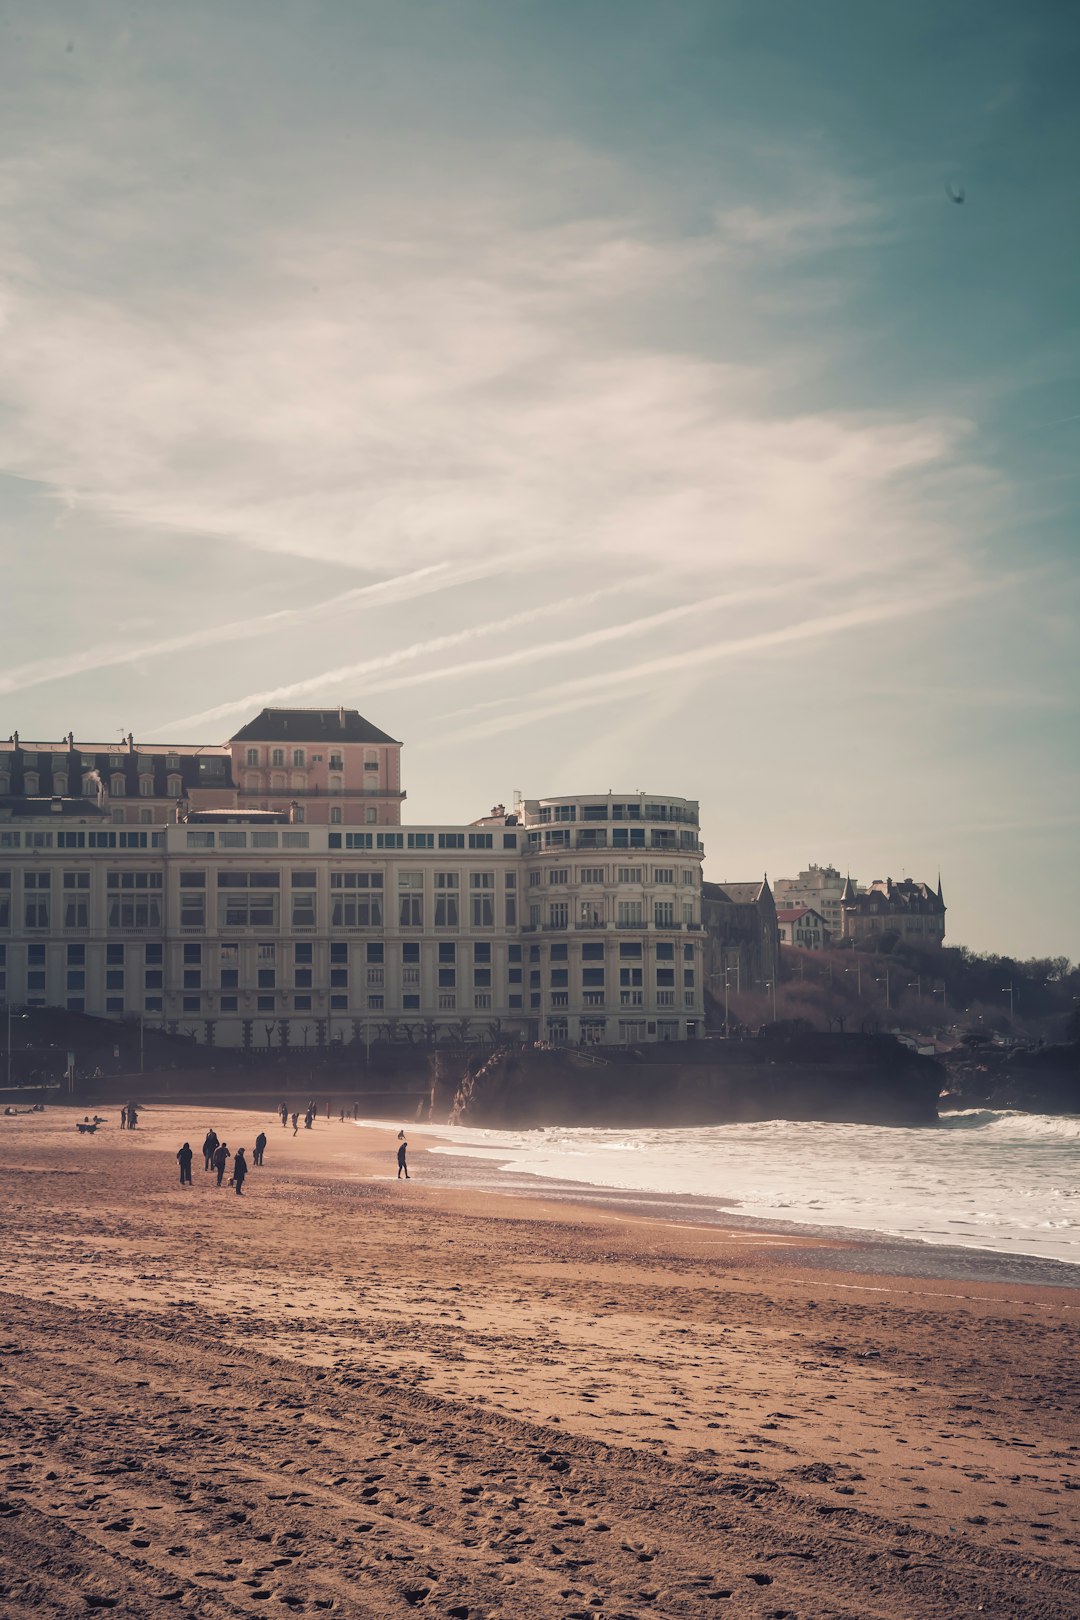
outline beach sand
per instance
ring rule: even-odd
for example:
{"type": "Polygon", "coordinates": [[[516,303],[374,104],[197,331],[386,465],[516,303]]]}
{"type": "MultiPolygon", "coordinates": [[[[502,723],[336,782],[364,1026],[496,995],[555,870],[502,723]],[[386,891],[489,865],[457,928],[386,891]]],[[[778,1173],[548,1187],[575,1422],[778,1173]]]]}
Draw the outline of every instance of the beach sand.
{"type": "Polygon", "coordinates": [[[79,1136],[70,1109],[0,1120],[3,1275],[0,1281],[0,1615],[227,1616],[282,1613],[558,1620],[582,1617],[750,1616],[773,1619],[1076,1616],[1080,1611],[1080,1290],[1008,1281],[867,1269],[874,1249],[844,1240],[658,1218],[556,1198],[424,1185],[448,1166],[411,1144],[409,1184],[394,1180],[395,1126],[362,1129],[323,1118],[295,1138],[261,1113],[154,1106],[124,1135],[115,1109],[96,1136],[79,1136]],[[250,1153],[260,1123],[270,1137],[265,1168],[252,1170],[242,1198],[204,1173],[199,1148],[208,1124],[250,1153]],[[174,1153],[186,1138],[196,1151],[193,1188],[180,1189],[174,1153]]]}

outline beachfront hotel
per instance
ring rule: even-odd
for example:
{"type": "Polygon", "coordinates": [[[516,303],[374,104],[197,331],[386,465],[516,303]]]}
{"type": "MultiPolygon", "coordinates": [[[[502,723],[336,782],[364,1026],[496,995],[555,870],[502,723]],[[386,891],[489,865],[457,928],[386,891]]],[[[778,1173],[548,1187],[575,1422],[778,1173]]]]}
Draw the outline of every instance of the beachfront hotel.
{"type": "Polygon", "coordinates": [[[703,1030],[702,854],[697,801],[639,791],[524,800],[509,813],[501,805],[468,825],[402,826],[401,745],[351,709],[265,710],[223,746],[153,745],[21,739],[0,742],[0,1002],[139,1020],[218,1046],[300,1048],[338,1041],[513,1039],[612,1045],[693,1038],[703,1030]]]}

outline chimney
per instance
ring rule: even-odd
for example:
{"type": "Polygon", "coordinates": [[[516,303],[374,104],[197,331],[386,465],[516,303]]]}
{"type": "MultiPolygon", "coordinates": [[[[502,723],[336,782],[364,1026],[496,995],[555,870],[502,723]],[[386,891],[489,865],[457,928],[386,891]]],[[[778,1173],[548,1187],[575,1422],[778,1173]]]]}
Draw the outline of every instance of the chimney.
{"type": "Polygon", "coordinates": [[[340,729],[344,730],[346,727],[346,716],[344,706],[339,706],[338,716],[340,729]]]}

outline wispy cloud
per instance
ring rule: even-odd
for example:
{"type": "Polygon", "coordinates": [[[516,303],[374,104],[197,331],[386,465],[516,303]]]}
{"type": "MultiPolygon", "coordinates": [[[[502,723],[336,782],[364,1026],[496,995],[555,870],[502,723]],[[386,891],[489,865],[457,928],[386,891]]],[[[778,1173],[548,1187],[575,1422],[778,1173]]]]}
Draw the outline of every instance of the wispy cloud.
{"type": "MultiPolygon", "coordinates": [[[[614,696],[627,687],[640,687],[680,672],[699,670],[723,660],[791,647],[809,641],[831,638],[928,611],[924,593],[909,593],[876,600],[867,599],[839,612],[827,613],[768,630],[641,661],[630,666],[548,686],[541,704],[507,715],[495,716],[454,732],[449,741],[474,740],[565,713],[594,702],[603,692],[614,696]]],[[[1005,586],[1006,581],[991,583],[972,580],[935,591],[934,606],[937,610],[1005,586]]]]}
{"type": "MultiPolygon", "coordinates": [[[[331,611],[336,614],[367,606],[388,605],[447,588],[450,584],[477,577],[480,569],[452,569],[446,562],[419,568],[399,576],[351,589],[305,607],[273,611],[259,616],[201,627],[185,634],[129,647],[110,643],[65,656],[35,661],[0,672],[0,695],[23,691],[37,685],[109,668],[142,663],[161,656],[217,644],[248,640],[316,620],[331,611]]],[[[220,712],[231,712],[226,706],[220,712]]]]}

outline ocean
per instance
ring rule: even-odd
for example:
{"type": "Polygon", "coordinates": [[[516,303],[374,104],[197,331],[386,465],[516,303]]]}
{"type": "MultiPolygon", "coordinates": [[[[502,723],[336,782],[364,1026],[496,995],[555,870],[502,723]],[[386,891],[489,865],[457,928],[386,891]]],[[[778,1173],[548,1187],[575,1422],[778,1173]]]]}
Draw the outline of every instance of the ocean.
{"type": "Polygon", "coordinates": [[[528,1176],[598,1188],[715,1199],[718,1211],[777,1222],[879,1234],[889,1237],[1080,1264],[1080,1116],[1056,1116],[976,1110],[943,1115],[938,1126],[914,1129],[777,1121],[692,1128],[638,1130],[549,1128],[518,1132],[444,1126],[410,1126],[410,1135],[437,1154],[466,1157],[505,1177],[528,1176]]]}

